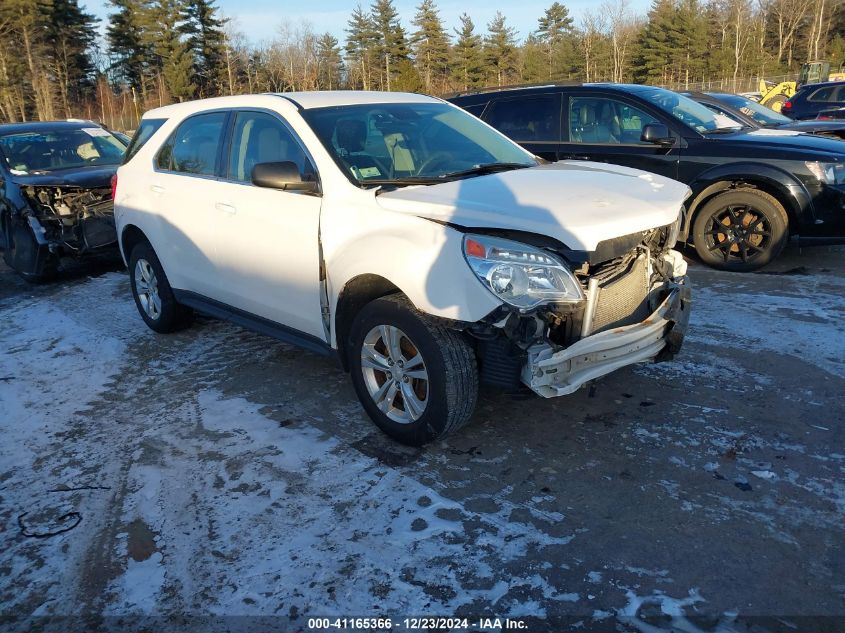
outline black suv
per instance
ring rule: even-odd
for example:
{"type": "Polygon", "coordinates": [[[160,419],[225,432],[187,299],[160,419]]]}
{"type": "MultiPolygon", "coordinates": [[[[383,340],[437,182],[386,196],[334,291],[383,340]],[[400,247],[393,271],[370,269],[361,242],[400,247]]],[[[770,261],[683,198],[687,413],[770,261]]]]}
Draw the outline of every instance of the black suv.
{"type": "Polygon", "coordinates": [[[462,93],[449,100],[478,116],[536,154],[551,161],[573,159],[609,162],[658,173],[687,183],[692,190],[683,232],[692,242],[702,260],[713,267],[744,272],[761,267],[777,256],[792,234],[807,236],[845,236],[845,142],[791,131],[753,129],[719,115],[691,99],[668,90],[649,86],[613,84],[587,84],[583,85],[551,85],[462,93]]]}

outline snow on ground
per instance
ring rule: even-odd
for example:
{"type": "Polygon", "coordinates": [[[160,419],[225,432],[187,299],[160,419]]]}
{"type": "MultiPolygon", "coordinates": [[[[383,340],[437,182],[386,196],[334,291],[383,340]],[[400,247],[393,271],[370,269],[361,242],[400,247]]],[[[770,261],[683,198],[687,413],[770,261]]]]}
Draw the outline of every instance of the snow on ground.
{"type": "Polygon", "coordinates": [[[147,331],[134,309],[124,274],[112,273],[49,293],[0,304],[0,531],[0,614],[124,614],[311,615],[483,614],[500,616],[618,618],[632,631],[699,630],[691,615],[705,613],[720,631],[741,630],[737,608],[759,613],[792,599],[830,614],[837,595],[836,545],[845,515],[845,458],[841,452],[842,408],[831,405],[845,375],[844,284],[833,274],[785,278],[781,288],[762,290],[742,276],[725,276],[697,289],[689,342],[676,362],[627,370],[602,381],[595,399],[583,392],[569,399],[523,400],[487,393],[473,424],[455,437],[421,451],[398,449],[375,433],[354,399],[346,377],[330,363],[222,322],[203,320],[184,333],[162,338],[147,331]],[[808,569],[769,591],[751,580],[804,566],[808,569]],[[711,558],[724,579],[712,582],[711,558]]]}

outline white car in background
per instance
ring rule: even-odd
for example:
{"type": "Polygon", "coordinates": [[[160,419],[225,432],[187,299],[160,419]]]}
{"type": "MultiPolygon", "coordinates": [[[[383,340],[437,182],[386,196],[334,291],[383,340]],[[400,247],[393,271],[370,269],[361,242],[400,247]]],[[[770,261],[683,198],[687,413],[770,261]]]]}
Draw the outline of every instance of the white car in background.
{"type": "Polygon", "coordinates": [[[418,445],[445,435],[467,421],[475,405],[479,381],[514,389],[522,382],[542,397],[568,394],[593,379],[635,362],[669,359],[680,348],[690,311],[685,261],[674,248],[688,187],[672,180],[628,168],[585,162],[544,163],[478,119],[439,99],[410,94],[367,92],[312,92],[225,97],[163,107],[146,113],[115,180],[115,209],[120,245],[129,269],[133,294],[142,318],[156,332],[170,332],[187,325],[192,310],[217,316],[318,352],[335,355],[349,372],[365,410],[379,427],[400,442],[418,445]]]}

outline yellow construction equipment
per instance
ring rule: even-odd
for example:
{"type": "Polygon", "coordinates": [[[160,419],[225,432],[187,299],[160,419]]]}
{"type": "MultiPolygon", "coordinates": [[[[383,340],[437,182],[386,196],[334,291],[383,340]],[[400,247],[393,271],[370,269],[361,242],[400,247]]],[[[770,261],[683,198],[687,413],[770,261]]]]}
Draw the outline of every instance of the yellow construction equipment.
{"type": "Polygon", "coordinates": [[[797,89],[805,85],[830,81],[845,81],[845,61],[839,64],[839,68],[831,72],[831,63],[827,61],[813,61],[802,64],[797,81],[784,81],[776,84],[760,79],[760,90],[761,96],[758,102],[780,113],[783,104],[796,93],[797,89]]]}

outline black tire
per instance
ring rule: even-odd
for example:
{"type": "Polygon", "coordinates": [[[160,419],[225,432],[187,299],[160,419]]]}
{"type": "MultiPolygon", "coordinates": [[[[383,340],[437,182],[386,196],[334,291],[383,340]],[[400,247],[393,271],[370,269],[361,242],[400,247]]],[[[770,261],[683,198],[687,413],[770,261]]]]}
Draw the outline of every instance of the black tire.
{"type": "Polygon", "coordinates": [[[151,245],[142,241],[133,248],[129,260],[129,271],[132,293],[139,313],[148,327],[159,333],[171,333],[185,328],[190,324],[193,311],[177,302],[165,273],[151,245]],[[158,309],[150,309],[146,307],[152,300],[150,293],[153,286],[158,299],[158,309]],[[142,278],[145,273],[149,278],[149,268],[154,273],[153,284],[142,278]]]}
{"type": "Polygon", "coordinates": [[[746,272],[758,269],[774,260],[783,250],[789,238],[788,217],[783,206],[773,196],[755,189],[735,189],[718,194],[712,198],[697,212],[693,226],[693,238],[696,252],[705,264],[718,269],[739,272],[746,272]]]}
{"type": "Polygon", "coordinates": [[[776,112],[781,113],[783,105],[788,99],[787,95],[779,94],[772,97],[766,101],[763,105],[776,112]]]}
{"type": "Polygon", "coordinates": [[[49,282],[56,278],[59,266],[58,257],[39,246],[30,227],[21,221],[12,221],[7,217],[4,223],[6,232],[4,243],[4,260],[21,278],[30,283],[37,284],[49,282]]]}
{"type": "MultiPolygon", "coordinates": [[[[447,328],[433,319],[417,311],[404,295],[392,295],[372,301],[357,314],[352,326],[347,351],[353,384],[364,409],[379,428],[392,438],[404,444],[416,446],[444,437],[466,423],[475,408],[478,389],[478,373],[474,351],[462,334],[447,328]],[[403,336],[399,342],[405,355],[420,354],[423,370],[428,375],[425,384],[425,403],[421,413],[416,419],[399,422],[392,418],[376,404],[367,381],[382,378],[381,387],[390,379],[386,372],[370,369],[369,378],[365,376],[362,360],[362,352],[367,336],[381,327],[397,328],[403,336]]],[[[394,395],[392,405],[400,404],[395,409],[388,403],[392,415],[401,414],[399,407],[405,412],[410,411],[402,395],[404,389],[411,388],[420,396],[423,381],[403,375],[404,386],[396,379],[398,394],[394,395]]]]}

